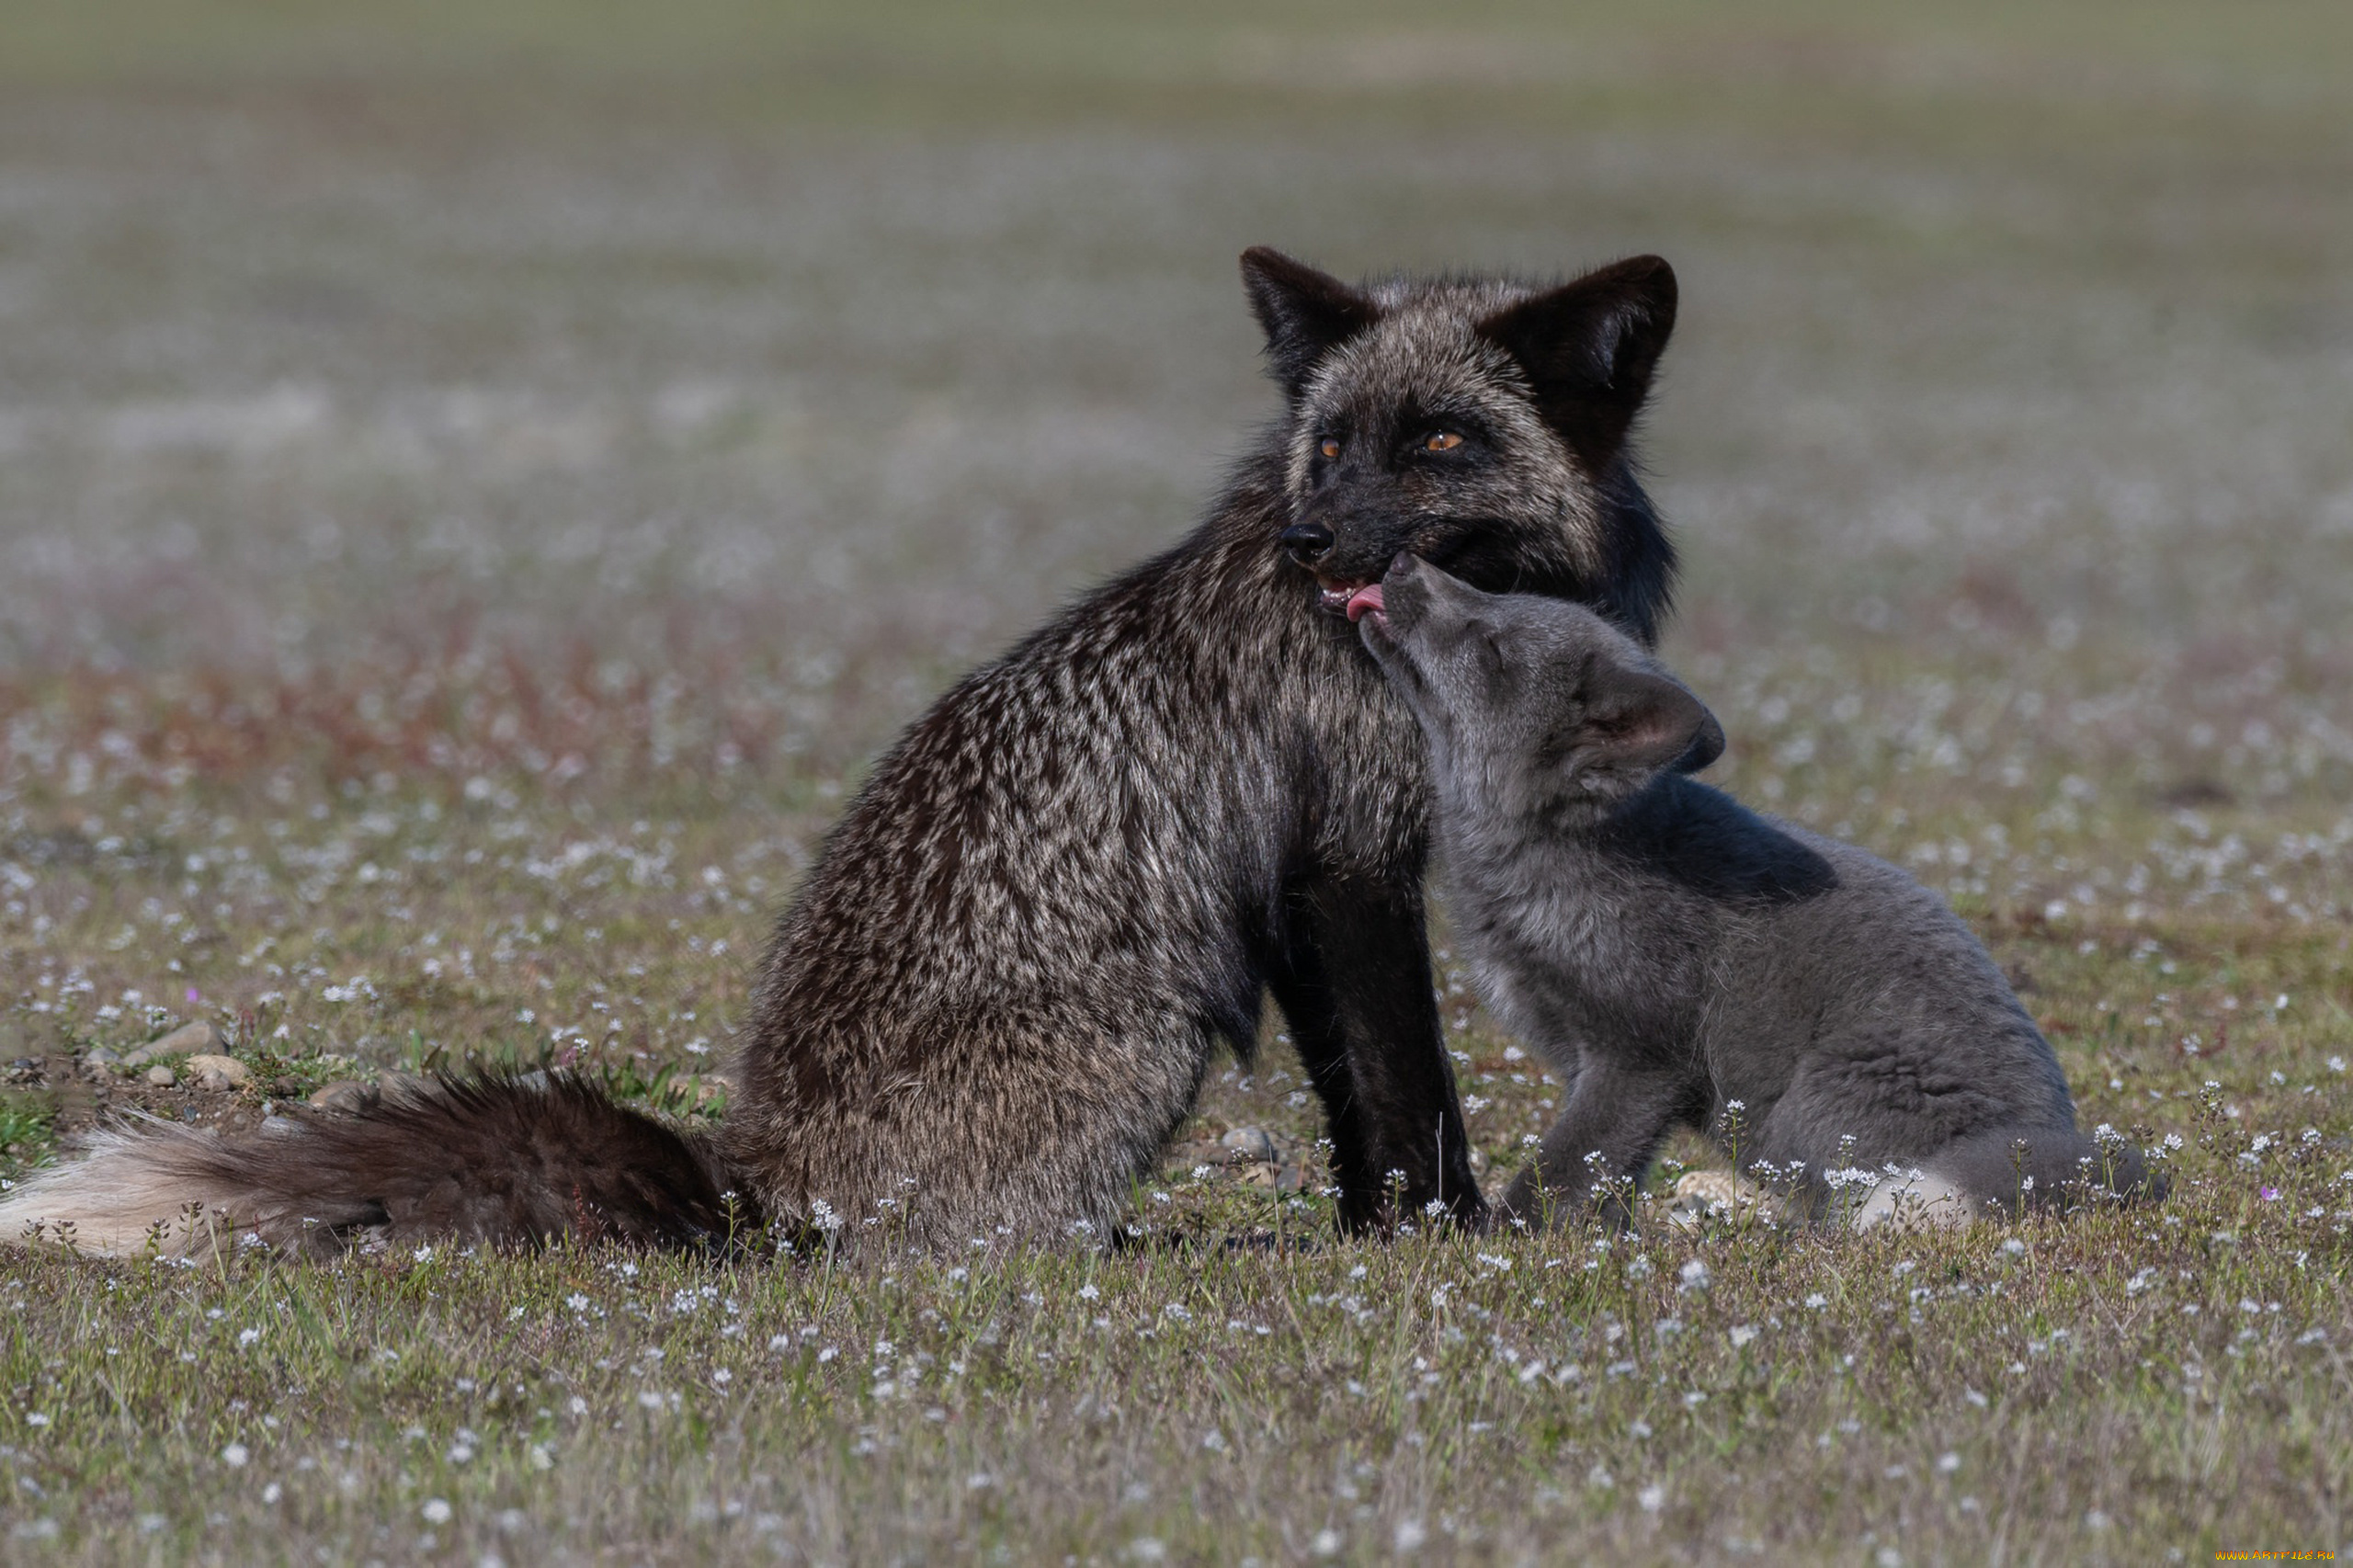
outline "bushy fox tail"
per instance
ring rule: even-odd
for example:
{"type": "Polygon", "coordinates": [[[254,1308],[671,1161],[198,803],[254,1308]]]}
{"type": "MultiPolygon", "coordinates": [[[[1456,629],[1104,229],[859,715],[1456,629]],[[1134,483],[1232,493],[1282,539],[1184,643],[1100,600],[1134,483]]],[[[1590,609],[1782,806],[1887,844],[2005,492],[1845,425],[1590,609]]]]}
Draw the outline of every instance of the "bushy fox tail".
{"type": "Polygon", "coordinates": [[[96,1254],[139,1255],[153,1246],[170,1256],[246,1236],[290,1252],[327,1256],[368,1236],[519,1248],[564,1237],[696,1249],[722,1245],[757,1223],[748,1194],[738,1198],[725,1164],[708,1142],[624,1107],[575,1076],[534,1074],[430,1080],[392,1090],[358,1117],[303,1111],[237,1138],[153,1122],[97,1134],[85,1156],[24,1181],[0,1201],[0,1244],[46,1234],[96,1254]]]}

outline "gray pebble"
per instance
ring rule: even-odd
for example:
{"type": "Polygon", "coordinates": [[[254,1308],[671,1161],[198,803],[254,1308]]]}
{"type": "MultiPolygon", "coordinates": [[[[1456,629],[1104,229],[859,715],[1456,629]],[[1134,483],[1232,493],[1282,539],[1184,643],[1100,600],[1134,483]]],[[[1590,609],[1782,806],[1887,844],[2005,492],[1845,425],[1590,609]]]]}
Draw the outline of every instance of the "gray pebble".
{"type": "Polygon", "coordinates": [[[199,1020],[186,1025],[126,1054],[122,1059],[124,1066],[134,1067],[144,1065],[161,1057],[203,1053],[212,1051],[221,1044],[221,1038],[210,1023],[199,1020]]]}
{"type": "Polygon", "coordinates": [[[1246,1160],[1255,1163],[1273,1164],[1277,1157],[1277,1151],[1271,1134],[1257,1127],[1237,1127],[1227,1131],[1221,1141],[1222,1146],[1246,1160]]]}

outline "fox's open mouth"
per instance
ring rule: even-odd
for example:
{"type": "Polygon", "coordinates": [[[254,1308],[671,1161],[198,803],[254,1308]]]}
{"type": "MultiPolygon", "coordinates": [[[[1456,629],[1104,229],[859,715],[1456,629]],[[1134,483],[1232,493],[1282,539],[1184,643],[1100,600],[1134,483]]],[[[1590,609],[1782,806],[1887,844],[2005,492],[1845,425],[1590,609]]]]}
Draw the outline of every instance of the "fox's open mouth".
{"type": "Polygon", "coordinates": [[[1320,591],[1320,608],[1329,613],[1347,616],[1351,621],[1357,618],[1357,612],[1351,608],[1356,597],[1369,586],[1377,589],[1377,585],[1363,578],[1335,582],[1319,576],[1317,580],[1320,591]]]}

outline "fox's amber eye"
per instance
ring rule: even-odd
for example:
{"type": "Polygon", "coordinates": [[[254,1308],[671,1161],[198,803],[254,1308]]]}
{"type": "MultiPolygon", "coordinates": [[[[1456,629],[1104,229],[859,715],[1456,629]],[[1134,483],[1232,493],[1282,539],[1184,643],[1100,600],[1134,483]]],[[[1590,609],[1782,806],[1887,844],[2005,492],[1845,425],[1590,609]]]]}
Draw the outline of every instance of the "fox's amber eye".
{"type": "Polygon", "coordinates": [[[1426,450],[1436,452],[1450,451],[1463,445],[1463,437],[1458,433],[1441,430],[1433,432],[1427,437],[1424,444],[1426,450]]]}
{"type": "Polygon", "coordinates": [[[1336,460],[1341,454],[1341,443],[1337,438],[1326,437],[1319,444],[1322,456],[1328,460],[1336,460]]]}

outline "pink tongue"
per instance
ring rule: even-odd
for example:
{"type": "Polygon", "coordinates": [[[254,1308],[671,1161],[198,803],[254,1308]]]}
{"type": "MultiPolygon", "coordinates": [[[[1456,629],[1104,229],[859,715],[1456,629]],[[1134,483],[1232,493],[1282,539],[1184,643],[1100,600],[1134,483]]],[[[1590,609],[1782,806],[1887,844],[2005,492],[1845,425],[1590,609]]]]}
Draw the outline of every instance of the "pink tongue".
{"type": "Polygon", "coordinates": [[[1364,613],[1383,611],[1385,608],[1381,585],[1375,583],[1359,587],[1350,596],[1346,607],[1347,618],[1352,622],[1358,621],[1364,613]]]}

